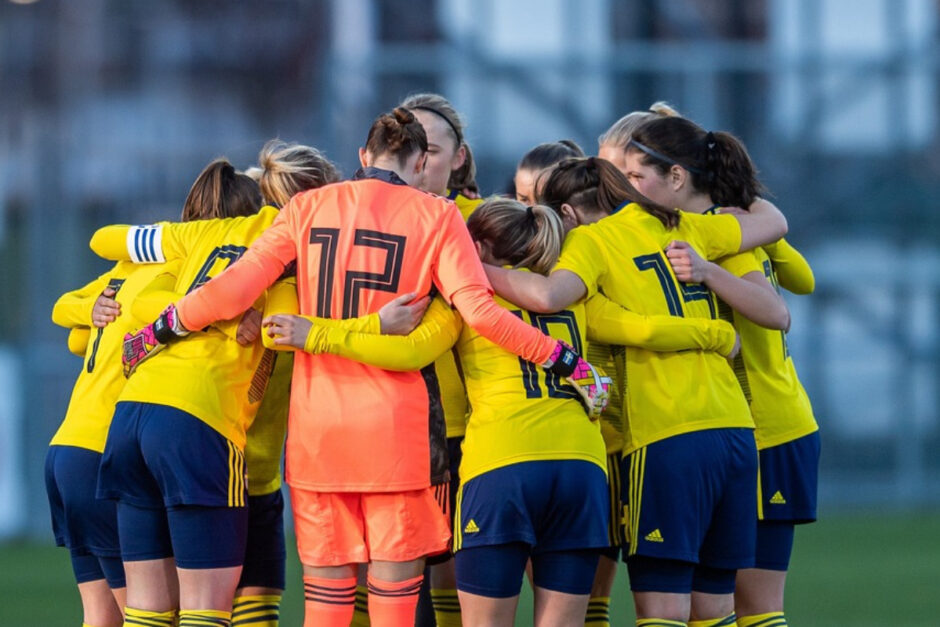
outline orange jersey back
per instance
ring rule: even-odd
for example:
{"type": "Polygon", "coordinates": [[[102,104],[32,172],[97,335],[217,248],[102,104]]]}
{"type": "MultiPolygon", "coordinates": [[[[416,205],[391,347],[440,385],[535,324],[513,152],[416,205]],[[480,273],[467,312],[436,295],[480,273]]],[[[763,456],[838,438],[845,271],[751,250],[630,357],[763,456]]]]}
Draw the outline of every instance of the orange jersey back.
{"type": "MultiPolygon", "coordinates": [[[[418,372],[390,372],[336,356],[299,354],[295,365],[293,391],[306,380],[307,395],[293,394],[289,433],[288,441],[286,479],[293,485],[317,490],[392,491],[418,489],[444,479],[445,467],[446,433],[433,366],[418,372]]],[[[298,273],[303,267],[305,280],[297,280],[300,313],[335,318],[350,318],[376,311],[394,297],[404,292],[430,293],[435,268],[448,220],[465,229],[455,206],[441,198],[421,193],[407,186],[372,178],[338,184],[295,197],[288,209],[293,233],[304,239],[296,242],[298,273]]],[[[446,281],[451,286],[457,281],[487,286],[486,277],[469,274],[446,281]]]]}
{"type": "MultiPolygon", "coordinates": [[[[454,302],[467,322],[487,330],[488,337],[532,361],[545,361],[555,342],[493,302],[490,287],[462,217],[451,201],[407,187],[393,172],[368,168],[353,179],[295,195],[270,227],[232,267],[178,303],[181,320],[189,328],[200,328],[238,308],[274,281],[288,263],[295,260],[300,314],[343,319],[375,312],[395,296],[409,292],[428,294],[435,286],[447,300],[454,302]]],[[[414,490],[439,482],[446,474],[445,431],[437,382],[431,366],[420,372],[391,372],[335,356],[297,352],[293,374],[285,477],[291,485],[311,490],[371,492],[414,490]]]]}

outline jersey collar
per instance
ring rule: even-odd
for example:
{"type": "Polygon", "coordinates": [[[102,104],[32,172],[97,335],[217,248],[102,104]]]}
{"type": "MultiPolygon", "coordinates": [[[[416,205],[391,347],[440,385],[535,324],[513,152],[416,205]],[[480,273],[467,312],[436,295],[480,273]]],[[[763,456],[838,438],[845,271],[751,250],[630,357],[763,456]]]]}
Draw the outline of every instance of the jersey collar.
{"type": "Polygon", "coordinates": [[[390,184],[401,185],[407,185],[407,183],[398,176],[395,172],[388,170],[372,167],[365,167],[357,170],[353,176],[353,180],[374,179],[380,180],[390,184]]]}

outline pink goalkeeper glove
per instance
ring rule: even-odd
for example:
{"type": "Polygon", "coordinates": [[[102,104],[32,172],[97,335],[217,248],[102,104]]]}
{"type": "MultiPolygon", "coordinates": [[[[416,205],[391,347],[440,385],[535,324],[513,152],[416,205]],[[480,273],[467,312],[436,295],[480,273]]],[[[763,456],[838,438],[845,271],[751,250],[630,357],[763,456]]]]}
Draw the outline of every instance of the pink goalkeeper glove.
{"type": "Polygon", "coordinates": [[[180,323],[175,305],[171,304],[160,314],[157,320],[134,333],[128,333],[124,336],[122,359],[125,377],[130,377],[139,365],[160,351],[170,342],[190,334],[180,323]]]}
{"type": "Polygon", "coordinates": [[[612,380],[599,368],[593,366],[582,358],[566,343],[559,341],[544,368],[564,378],[569,384],[573,386],[582,398],[585,409],[591,421],[598,419],[609,401],[609,388],[612,380]]]}

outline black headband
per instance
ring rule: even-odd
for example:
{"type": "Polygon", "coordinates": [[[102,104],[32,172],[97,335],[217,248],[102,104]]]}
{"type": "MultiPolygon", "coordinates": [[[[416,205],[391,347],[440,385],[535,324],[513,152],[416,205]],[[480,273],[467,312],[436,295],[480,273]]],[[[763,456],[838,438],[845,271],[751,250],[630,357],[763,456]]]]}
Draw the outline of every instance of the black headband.
{"type": "Polygon", "coordinates": [[[651,148],[632,139],[628,142],[627,147],[634,147],[648,155],[672,165],[677,165],[693,173],[701,175],[705,174],[702,170],[682,164],[667,156],[651,148]]]}
{"type": "Polygon", "coordinates": [[[424,110],[435,114],[444,120],[452,130],[454,132],[459,148],[463,141],[462,133],[458,129],[456,125],[445,115],[440,111],[432,107],[419,105],[410,107],[412,109],[424,110]]]}

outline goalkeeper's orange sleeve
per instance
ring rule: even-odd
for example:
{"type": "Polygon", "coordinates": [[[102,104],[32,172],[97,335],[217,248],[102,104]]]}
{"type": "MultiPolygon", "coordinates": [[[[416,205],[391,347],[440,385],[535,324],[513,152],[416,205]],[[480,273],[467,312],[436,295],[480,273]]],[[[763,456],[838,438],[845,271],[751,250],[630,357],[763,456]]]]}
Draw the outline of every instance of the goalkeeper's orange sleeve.
{"type": "Polygon", "coordinates": [[[216,321],[232,319],[246,311],[282,274],[286,265],[296,257],[296,250],[291,234],[291,226],[287,216],[288,211],[285,207],[268,228],[250,247],[240,259],[212,280],[187,295],[175,305],[181,322],[186,329],[200,329],[216,321]]]}
{"type": "Polygon", "coordinates": [[[453,303],[463,318],[464,322],[484,337],[526,360],[539,364],[546,362],[551,355],[557,342],[526,323],[493,301],[491,288],[472,240],[459,212],[451,211],[442,225],[442,236],[440,254],[435,271],[435,281],[445,298],[453,303]]]}

